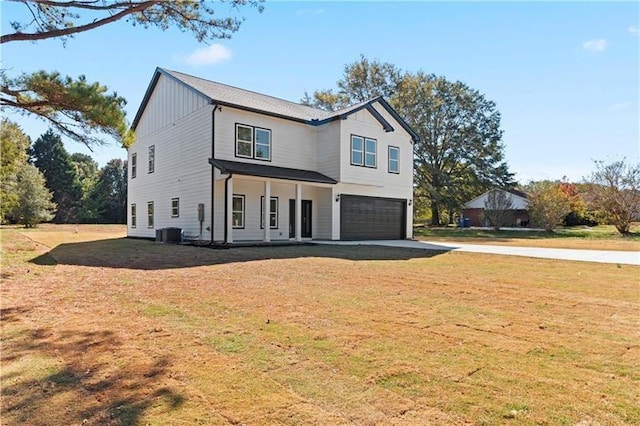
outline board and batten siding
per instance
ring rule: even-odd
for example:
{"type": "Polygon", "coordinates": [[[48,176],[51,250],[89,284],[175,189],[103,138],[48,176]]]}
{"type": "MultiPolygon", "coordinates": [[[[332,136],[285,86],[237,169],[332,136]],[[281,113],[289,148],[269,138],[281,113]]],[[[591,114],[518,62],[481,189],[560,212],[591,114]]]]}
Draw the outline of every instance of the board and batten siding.
{"type": "Polygon", "coordinates": [[[211,167],[207,160],[211,157],[211,115],[213,107],[207,104],[192,103],[193,99],[186,91],[175,90],[175,86],[169,85],[157,86],[149,105],[158,108],[162,107],[176,112],[163,114],[161,119],[155,114],[143,114],[136,130],[136,141],[128,150],[129,167],[127,213],[128,217],[128,236],[155,238],[155,230],[167,227],[177,227],[183,229],[185,236],[198,238],[201,224],[198,220],[198,203],[205,204],[205,219],[203,223],[202,239],[209,240],[211,235],[207,230],[211,222],[211,167]],[[154,202],[154,228],[147,228],[147,202],[154,202]],[[148,173],[148,158],[149,148],[152,144],[155,148],[155,165],[153,173],[148,173]],[[179,217],[171,217],[171,198],[179,198],[179,217]],[[135,179],[131,177],[131,155],[137,154],[137,171],[135,179]],[[177,105],[183,101],[193,106],[198,104],[200,108],[183,115],[186,109],[177,105]],[[131,204],[136,204],[137,224],[136,228],[131,227],[131,204]],[[154,130],[147,133],[139,132],[138,129],[154,130]],[[155,103],[162,100],[162,105],[155,103]]]}
{"type": "Polygon", "coordinates": [[[215,133],[216,147],[215,158],[219,159],[307,170],[316,170],[317,166],[316,159],[316,146],[317,134],[314,127],[301,123],[224,106],[221,111],[216,112],[216,126],[215,133]],[[236,139],[235,134],[235,123],[271,130],[271,161],[260,160],[241,157],[236,157],[235,152],[236,139]]]}
{"type": "Polygon", "coordinates": [[[158,80],[136,129],[136,137],[143,138],[187,115],[208,105],[208,99],[178,82],[164,75],[160,75],[158,80]]]}

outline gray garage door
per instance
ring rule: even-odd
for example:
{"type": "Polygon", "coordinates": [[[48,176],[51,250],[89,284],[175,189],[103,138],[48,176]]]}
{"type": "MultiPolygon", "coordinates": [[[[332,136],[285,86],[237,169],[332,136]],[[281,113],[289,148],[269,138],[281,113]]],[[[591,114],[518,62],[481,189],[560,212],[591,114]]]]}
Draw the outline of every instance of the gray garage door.
{"type": "Polygon", "coordinates": [[[341,240],[403,239],[406,235],[406,200],[348,195],[342,195],[340,199],[341,209],[341,240]]]}

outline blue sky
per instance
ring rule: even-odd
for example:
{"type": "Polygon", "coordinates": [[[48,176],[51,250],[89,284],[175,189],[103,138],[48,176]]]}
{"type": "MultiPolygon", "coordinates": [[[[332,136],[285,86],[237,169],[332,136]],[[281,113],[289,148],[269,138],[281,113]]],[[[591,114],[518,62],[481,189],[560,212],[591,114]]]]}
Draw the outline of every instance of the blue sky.
{"type": "MultiPolygon", "coordinates": [[[[36,43],[12,42],[2,46],[2,67],[11,75],[42,69],[55,70],[74,77],[84,73],[89,81],[98,81],[128,100],[127,117],[132,121],[154,71],[159,66],[298,102],[306,92],[333,87],[341,75],[345,64],[356,61],[361,54],[412,71],[422,70],[465,82],[495,102],[502,115],[506,159],[520,181],[563,178],[578,181],[594,169],[592,160],[614,160],[626,157],[628,161],[640,162],[639,111],[639,6],[637,2],[541,2],[537,3],[509,2],[265,2],[263,14],[249,8],[240,10],[246,20],[230,40],[217,40],[208,45],[197,43],[191,35],[174,30],[144,29],[120,22],[81,34],[63,44],[57,38],[36,43]]],[[[10,32],[9,21],[26,19],[22,6],[2,1],[2,33],[10,32]]],[[[125,158],[127,152],[112,142],[108,147],[97,147],[92,155],[102,166],[111,158],[125,158]]],[[[10,114],[34,140],[47,129],[46,123],[10,114]]],[[[88,152],[82,145],[68,141],[69,152],[88,152]]]]}

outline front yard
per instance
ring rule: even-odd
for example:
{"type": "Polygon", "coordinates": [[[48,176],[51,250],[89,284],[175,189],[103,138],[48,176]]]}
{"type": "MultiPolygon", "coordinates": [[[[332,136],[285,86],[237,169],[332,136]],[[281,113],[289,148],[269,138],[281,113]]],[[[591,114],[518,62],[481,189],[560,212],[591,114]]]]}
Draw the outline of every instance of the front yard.
{"type": "Polygon", "coordinates": [[[310,246],[237,248],[225,250],[166,245],[122,238],[122,227],[45,227],[36,230],[2,229],[2,424],[410,424],[640,424],[640,343],[640,267],[457,253],[444,253],[366,246],[310,246]]]}

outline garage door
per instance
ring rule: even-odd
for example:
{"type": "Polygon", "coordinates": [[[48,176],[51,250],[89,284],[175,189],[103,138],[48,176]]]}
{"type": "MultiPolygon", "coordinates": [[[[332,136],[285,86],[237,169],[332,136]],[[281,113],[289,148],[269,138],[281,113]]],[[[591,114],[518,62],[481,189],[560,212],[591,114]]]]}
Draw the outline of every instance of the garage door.
{"type": "Polygon", "coordinates": [[[340,201],[341,207],[341,240],[403,239],[406,235],[406,200],[348,195],[341,195],[340,201]]]}

